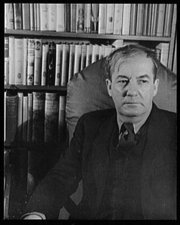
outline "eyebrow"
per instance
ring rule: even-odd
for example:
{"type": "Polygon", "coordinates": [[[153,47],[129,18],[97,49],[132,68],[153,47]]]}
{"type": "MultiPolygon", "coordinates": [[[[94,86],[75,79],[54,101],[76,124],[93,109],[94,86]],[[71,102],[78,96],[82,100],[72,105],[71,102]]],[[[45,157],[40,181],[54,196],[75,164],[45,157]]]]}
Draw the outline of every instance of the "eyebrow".
{"type": "MultiPolygon", "coordinates": [[[[136,78],[139,79],[145,78],[150,79],[150,76],[146,74],[142,75],[141,75],[136,78]]],[[[124,78],[129,79],[129,76],[123,75],[119,75],[115,78],[117,79],[120,78],[124,78]]]]}

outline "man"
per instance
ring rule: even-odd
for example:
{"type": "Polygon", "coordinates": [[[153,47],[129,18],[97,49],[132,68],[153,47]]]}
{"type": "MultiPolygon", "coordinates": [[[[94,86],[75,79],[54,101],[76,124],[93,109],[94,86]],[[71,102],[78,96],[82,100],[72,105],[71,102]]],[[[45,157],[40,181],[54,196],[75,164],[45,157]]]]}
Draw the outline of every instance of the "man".
{"type": "Polygon", "coordinates": [[[59,210],[66,202],[68,197],[76,190],[78,182],[82,179],[83,185],[83,198],[78,206],[78,210],[72,213],[71,219],[104,219],[111,220],[176,219],[176,114],[163,110],[158,109],[153,102],[153,97],[157,94],[159,81],[156,76],[158,64],[153,52],[141,46],[135,45],[130,45],[118,49],[112,53],[107,57],[106,64],[107,77],[106,81],[108,94],[112,97],[115,105],[115,109],[102,110],[85,114],[78,121],[74,135],[70,144],[70,148],[64,159],[61,159],[58,163],[49,173],[36,189],[27,205],[25,219],[54,219],[58,217],[59,210]]]}

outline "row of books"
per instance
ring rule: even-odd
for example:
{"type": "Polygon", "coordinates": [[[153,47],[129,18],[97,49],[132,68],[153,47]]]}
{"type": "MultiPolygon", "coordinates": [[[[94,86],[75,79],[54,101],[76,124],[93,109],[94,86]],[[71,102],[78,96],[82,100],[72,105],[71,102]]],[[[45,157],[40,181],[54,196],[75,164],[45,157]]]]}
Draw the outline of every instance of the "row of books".
{"type": "Polygon", "coordinates": [[[4,141],[7,143],[20,142],[27,143],[59,143],[63,135],[64,130],[65,126],[65,108],[66,96],[60,96],[56,93],[31,92],[26,95],[20,92],[18,93],[4,92],[4,141]]]}
{"type": "Polygon", "coordinates": [[[102,4],[50,4],[28,3],[5,3],[5,28],[10,29],[16,29],[44,31],[69,32],[80,32],[104,34],[136,35],[155,36],[164,36],[171,37],[173,14],[177,12],[174,9],[174,4],[102,4]]]}
{"type": "MultiPolygon", "coordinates": [[[[10,36],[11,37],[5,37],[5,41],[4,76],[4,84],[15,85],[30,85],[53,86],[66,86],[68,81],[72,78],[74,74],[82,70],[89,65],[104,57],[108,56],[113,50],[128,43],[122,40],[118,40],[118,44],[110,45],[105,45],[78,43],[79,44],[71,43],[55,43],[53,42],[45,43],[40,39],[36,39],[18,38],[10,36]]],[[[161,43],[156,46],[155,50],[158,58],[166,67],[168,63],[169,43],[161,43]]]]}
{"type": "Polygon", "coordinates": [[[72,78],[73,75],[86,67],[90,64],[106,56],[115,48],[111,45],[97,45],[78,43],[79,44],[71,43],[57,43],[53,42],[45,43],[40,39],[36,39],[16,38],[11,36],[9,37],[5,37],[5,47],[4,72],[5,84],[26,85],[40,85],[44,86],[49,85],[62,86],[66,86],[68,81],[72,78]]]}

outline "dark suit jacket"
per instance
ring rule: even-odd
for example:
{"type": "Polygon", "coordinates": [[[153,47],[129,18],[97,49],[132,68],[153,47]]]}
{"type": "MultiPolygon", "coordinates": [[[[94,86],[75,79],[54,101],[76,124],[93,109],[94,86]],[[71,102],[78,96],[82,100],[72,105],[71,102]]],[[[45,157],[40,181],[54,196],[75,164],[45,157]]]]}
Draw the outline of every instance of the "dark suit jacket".
{"type": "MultiPolygon", "coordinates": [[[[33,194],[27,206],[25,212],[36,211],[44,213],[48,219],[55,219],[58,217],[59,209],[65,204],[67,197],[76,190],[78,182],[83,179],[83,198],[79,206],[81,210],[80,215],[80,219],[99,219],[95,217],[101,201],[106,178],[108,161],[109,160],[108,151],[109,143],[113,127],[117,124],[116,117],[116,112],[114,108],[108,110],[98,111],[85,114],[79,120],[69,149],[64,159],[61,159],[55,167],[41,183],[33,194]]],[[[158,109],[154,104],[153,109],[151,114],[146,143],[143,155],[143,161],[141,179],[141,195],[142,207],[144,219],[176,219],[176,149],[177,145],[176,140],[176,114],[166,111],[158,109]]],[[[78,219],[78,214],[74,216],[78,219]]]]}

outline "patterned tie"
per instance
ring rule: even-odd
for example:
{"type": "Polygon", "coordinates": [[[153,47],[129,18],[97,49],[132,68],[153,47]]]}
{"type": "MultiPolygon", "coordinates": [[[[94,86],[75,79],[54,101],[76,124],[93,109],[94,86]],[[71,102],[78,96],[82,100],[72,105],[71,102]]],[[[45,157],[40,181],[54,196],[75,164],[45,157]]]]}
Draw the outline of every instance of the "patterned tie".
{"type": "Polygon", "coordinates": [[[123,123],[121,127],[121,136],[119,142],[118,147],[128,147],[128,148],[136,145],[136,141],[135,137],[134,128],[132,123],[123,123]]]}

